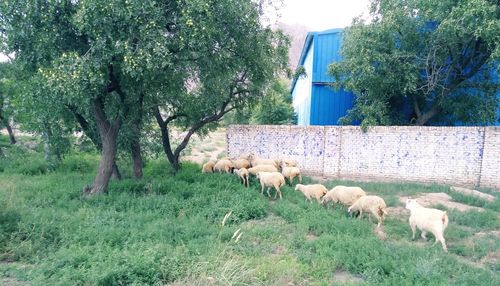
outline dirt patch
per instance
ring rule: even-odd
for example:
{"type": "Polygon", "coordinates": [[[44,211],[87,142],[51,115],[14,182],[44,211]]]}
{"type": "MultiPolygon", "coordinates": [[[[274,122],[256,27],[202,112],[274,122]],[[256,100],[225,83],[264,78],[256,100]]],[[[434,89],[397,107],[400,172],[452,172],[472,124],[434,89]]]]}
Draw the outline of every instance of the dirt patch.
{"type": "Polygon", "coordinates": [[[311,241],[317,240],[318,238],[319,237],[313,234],[310,233],[306,235],[306,240],[311,241]]]}
{"type": "Polygon", "coordinates": [[[358,276],[352,274],[346,271],[337,269],[333,274],[333,277],[334,283],[360,283],[364,281],[363,279],[358,276]]]}
{"type": "MultiPolygon", "coordinates": [[[[202,164],[210,160],[216,160],[224,156],[225,152],[226,137],[225,133],[225,129],[219,129],[205,136],[201,137],[197,135],[193,136],[181,160],[193,162],[198,164],[202,164]]],[[[173,132],[173,137],[181,139],[184,134],[179,132],[177,133],[173,132]]]]}
{"type": "Polygon", "coordinates": [[[278,245],[273,249],[272,254],[275,255],[280,255],[284,253],[285,253],[286,250],[284,246],[282,245],[278,245]]]}
{"type": "Polygon", "coordinates": [[[489,202],[493,202],[495,199],[496,198],[492,195],[488,194],[475,190],[467,189],[468,188],[454,187],[453,186],[449,188],[451,191],[461,193],[467,195],[476,197],[480,198],[489,202]]]}
{"type": "MultiPolygon", "coordinates": [[[[472,210],[479,211],[484,211],[484,209],[482,208],[471,206],[464,204],[452,201],[452,197],[445,193],[425,193],[416,197],[418,203],[425,207],[429,207],[434,206],[440,204],[444,206],[449,209],[453,209],[459,211],[464,212],[472,210]]],[[[406,196],[402,196],[398,200],[403,204],[405,204],[408,197],[406,196]]]]}

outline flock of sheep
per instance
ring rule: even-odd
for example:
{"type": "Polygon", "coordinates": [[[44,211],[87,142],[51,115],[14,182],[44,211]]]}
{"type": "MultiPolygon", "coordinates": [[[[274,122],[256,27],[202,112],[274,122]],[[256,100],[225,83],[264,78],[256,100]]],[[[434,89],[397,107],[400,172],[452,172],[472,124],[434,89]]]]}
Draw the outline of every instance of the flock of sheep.
{"type": "MultiPolygon", "coordinates": [[[[380,197],[373,195],[368,195],[359,187],[337,186],[328,191],[326,187],[321,184],[312,184],[306,185],[302,184],[301,172],[295,159],[271,159],[259,158],[252,154],[236,159],[223,158],[217,161],[212,160],[204,164],[202,168],[203,173],[221,172],[236,174],[247,188],[250,175],[254,175],[260,183],[262,195],[266,187],[267,196],[271,197],[269,191],[273,187],[276,191],[274,198],[278,195],[282,199],[281,187],[285,185],[287,178],[291,186],[297,176],[299,183],[295,185],[295,190],[302,192],[305,197],[306,201],[314,199],[319,203],[326,204],[330,202],[339,203],[347,207],[350,215],[359,212],[360,219],[364,212],[373,215],[378,221],[377,227],[380,227],[387,213],[385,201],[380,197]]],[[[445,211],[423,207],[414,199],[407,199],[405,208],[410,210],[410,216],[409,221],[414,240],[417,227],[421,232],[421,237],[426,241],[426,233],[431,232],[440,243],[445,251],[447,250],[443,234],[448,224],[448,217],[445,211]]]]}

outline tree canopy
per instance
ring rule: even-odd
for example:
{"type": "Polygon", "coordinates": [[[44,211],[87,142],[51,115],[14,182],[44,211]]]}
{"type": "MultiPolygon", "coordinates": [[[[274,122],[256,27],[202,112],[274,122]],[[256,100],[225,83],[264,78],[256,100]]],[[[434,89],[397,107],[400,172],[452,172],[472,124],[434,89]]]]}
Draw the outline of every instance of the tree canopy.
{"type": "Polygon", "coordinates": [[[344,124],[360,119],[364,125],[413,124],[417,125],[452,124],[459,122],[465,124],[486,124],[496,122],[499,103],[496,93],[500,90],[498,78],[498,62],[500,58],[500,3],[495,0],[445,0],[441,1],[423,0],[371,0],[370,21],[355,19],[353,25],[345,30],[341,62],[330,65],[329,71],[336,79],[335,86],[342,86],[356,93],[357,97],[355,106],[343,120],[344,124]]]}
{"type": "Polygon", "coordinates": [[[118,145],[129,146],[134,163],[134,175],[141,176],[142,163],[140,141],[143,128],[156,121],[160,128],[163,146],[168,159],[177,170],[180,166],[179,157],[192,135],[213,128],[226,113],[259,99],[275,77],[286,67],[288,40],[282,33],[273,31],[261,23],[262,1],[238,0],[203,1],[199,0],[131,0],[31,1],[5,0],[0,5],[0,21],[2,45],[5,53],[15,53],[16,60],[23,69],[26,82],[24,98],[25,112],[31,115],[33,129],[48,136],[68,134],[81,129],[103,154],[94,184],[88,189],[91,193],[105,191],[113,167],[118,145]],[[186,135],[177,146],[173,146],[169,134],[171,125],[186,131],[186,135]],[[120,138],[125,144],[119,144],[120,138]]]}

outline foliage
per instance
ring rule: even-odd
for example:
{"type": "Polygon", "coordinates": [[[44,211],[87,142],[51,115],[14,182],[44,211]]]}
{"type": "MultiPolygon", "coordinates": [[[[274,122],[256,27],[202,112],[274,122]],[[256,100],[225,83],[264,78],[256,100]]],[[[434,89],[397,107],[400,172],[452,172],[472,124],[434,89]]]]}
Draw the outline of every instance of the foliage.
{"type": "Polygon", "coordinates": [[[292,98],[288,88],[288,83],[284,80],[280,79],[274,81],[269,89],[265,93],[263,97],[256,103],[237,110],[231,114],[225,121],[226,124],[266,124],[273,125],[292,124],[296,123],[297,118],[292,105],[292,98]]]}
{"type": "Polygon", "coordinates": [[[481,0],[469,0],[463,1],[453,0],[439,1],[417,0],[372,0],[370,14],[371,23],[358,18],[345,32],[342,50],[343,61],[330,65],[329,71],[336,79],[335,87],[342,86],[356,93],[357,97],[355,106],[344,119],[343,124],[362,119],[362,126],[376,125],[405,124],[427,125],[438,124],[489,124],[497,122],[498,99],[496,94],[499,90],[497,65],[500,57],[500,7],[497,1],[481,0]]]}

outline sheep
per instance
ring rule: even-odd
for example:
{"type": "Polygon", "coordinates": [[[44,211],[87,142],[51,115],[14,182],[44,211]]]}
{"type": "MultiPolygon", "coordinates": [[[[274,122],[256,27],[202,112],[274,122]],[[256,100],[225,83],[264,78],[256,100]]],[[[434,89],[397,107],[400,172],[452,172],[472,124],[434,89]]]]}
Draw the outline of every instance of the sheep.
{"type": "Polygon", "coordinates": [[[234,172],[242,181],[242,182],[246,188],[247,187],[249,186],[249,174],[248,169],[244,168],[239,168],[241,169],[235,169],[234,172]]]}
{"type": "Polygon", "coordinates": [[[346,206],[350,206],[361,197],[367,195],[360,187],[355,187],[337,186],[328,191],[326,195],[322,199],[320,203],[325,204],[331,201],[335,203],[340,203],[346,206]]]}
{"type": "Polygon", "coordinates": [[[213,173],[214,170],[215,160],[211,160],[209,161],[204,164],[203,163],[202,169],[202,173],[213,173]]]}
{"type": "Polygon", "coordinates": [[[275,167],[271,165],[260,165],[250,168],[248,168],[249,173],[253,175],[255,175],[259,172],[278,172],[278,169],[275,167]]]}
{"type": "Polygon", "coordinates": [[[281,186],[282,188],[285,184],[285,179],[283,175],[281,173],[277,172],[257,172],[256,176],[260,180],[261,188],[261,194],[263,194],[264,187],[267,187],[267,193],[270,198],[269,188],[273,187],[276,189],[276,193],[274,199],[278,198],[277,197],[278,192],[281,200],[282,199],[282,195],[280,189],[281,186]]]}
{"type": "Polygon", "coordinates": [[[319,203],[322,196],[326,194],[328,189],[324,186],[320,184],[315,184],[307,185],[297,184],[295,188],[296,191],[301,191],[304,195],[307,202],[308,199],[311,203],[312,202],[311,198],[315,198],[318,202],[319,203]]]}
{"type": "Polygon", "coordinates": [[[283,166],[281,165],[286,164],[287,167],[298,167],[298,163],[295,159],[287,158],[282,158],[278,160],[279,164],[279,166],[283,166]]]}
{"type": "Polygon", "coordinates": [[[260,165],[271,165],[277,168],[278,168],[279,164],[277,164],[276,160],[271,159],[257,158],[254,154],[250,154],[247,158],[253,168],[254,167],[260,165]]]}
{"type": "Polygon", "coordinates": [[[447,253],[447,248],[445,243],[444,232],[448,224],[448,217],[446,211],[442,211],[437,209],[430,208],[426,208],[421,205],[414,199],[409,198],[406,202],[406,209],[409,209],[411,213],[409,219],[409,223],[412,230],[412,239],[415,239],[416,232],[416,228],[421,229],[421,236],[424,240],[428,239],[426,237],[427,232],[431,232],[435,237],[435,244],[439,241],[442,245],[443,250],[447,253]]]}
{"type": "Polygon", "coordinates": [[[231,160],[233,164],[235,169],[237,169],[246,168],[246,169],[250,168],[250,163],[249,161],[245,159],[240,158],[238,159],[231,160]]]}
{"type": "Polygon", "coordinates": [[[362,196],[351,205],[348,209],[349,215],[356,211],[360,211],[359,218],[362,218],[363,211],[372,213],[376,217],[378,222],[377,227],[380,227],[385,215],[387,215],[386,206],[385,201],[381,198],[377,196],[362,196]]]}
{"type": "Polygon", "coordinates": [[[230,173],[232,173],[234,168],[233,163],[228,159],[220,159],[214,166],[214,171],[230,173]]]}
{"type": "Polygon", "coordinates": [[[298,167],[288,167],[287,168],[286,163],[283,162],[281,168],[281,172],[284,176],[284,177],[289,179],[289,183],[291,186],[295,177],[298,177],[299,183],[302,183],[301,171],[300,170],[298,167]]]}

